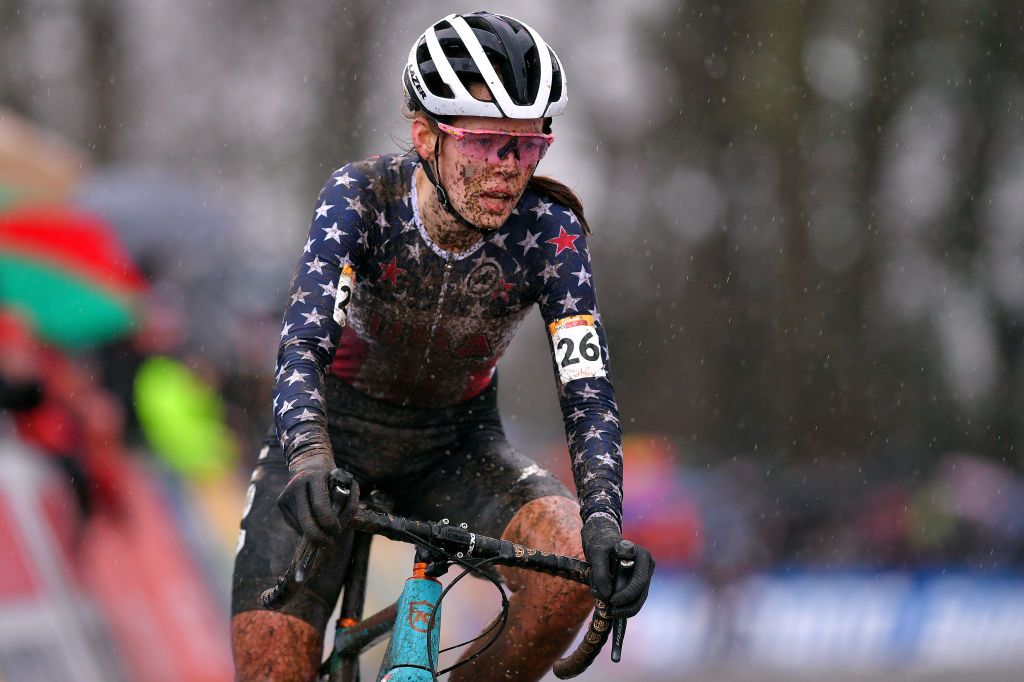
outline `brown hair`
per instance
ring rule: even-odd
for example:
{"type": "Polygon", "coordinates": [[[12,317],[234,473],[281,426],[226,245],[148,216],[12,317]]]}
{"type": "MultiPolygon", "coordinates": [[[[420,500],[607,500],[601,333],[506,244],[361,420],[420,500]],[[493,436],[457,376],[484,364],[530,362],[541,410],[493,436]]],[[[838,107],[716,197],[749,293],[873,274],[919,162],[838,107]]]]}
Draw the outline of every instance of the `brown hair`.
{"type": "Polygon", "coordinates": [[[534,175],[527,184],[527,188],[544,195],[558,203],[568,208],[574,213],[586,235],[590,235],[591,231],[585,218],[582,203],[577,195],[566,185],[550,177],[539,175],[534,175]]]}

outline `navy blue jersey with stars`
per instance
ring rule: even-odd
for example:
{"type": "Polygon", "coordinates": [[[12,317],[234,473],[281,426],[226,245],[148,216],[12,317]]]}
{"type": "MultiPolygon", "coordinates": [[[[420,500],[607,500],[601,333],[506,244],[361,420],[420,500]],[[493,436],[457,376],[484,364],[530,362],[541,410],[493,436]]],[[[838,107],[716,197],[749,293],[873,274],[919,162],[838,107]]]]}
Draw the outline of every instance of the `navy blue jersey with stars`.
{"type": "Polygon", "coordinates": [[[577,492],[584,521],[597,513],[621,523],[622,493],[622,452],[618,413],[608,372],[608,351],[596,300],[586,238],[574,213],[528,188],[507,222],[463,253],[448,253],[430,239],[419,216],[414,177],[418,156],[380,156],[344,166],[333,174],[319,196],[307,239],[292,283],[281,335],[273,400],[276,428],[289,461],[311,443],[328,444],[326,386],[340,380],[373,397],[400,405],[428,408],[454,406],[483,392],[492,382],[498,361],[531,306],[539,305],[548,333],[577,492]]]}

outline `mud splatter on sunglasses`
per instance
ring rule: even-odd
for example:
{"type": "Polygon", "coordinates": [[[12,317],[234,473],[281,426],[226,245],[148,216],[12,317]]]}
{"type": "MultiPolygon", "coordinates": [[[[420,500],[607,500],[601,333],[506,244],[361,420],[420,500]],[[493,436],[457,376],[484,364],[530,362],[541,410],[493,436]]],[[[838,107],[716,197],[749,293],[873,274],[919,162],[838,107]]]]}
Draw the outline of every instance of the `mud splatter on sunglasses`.
{"type": "Polygon", "coordinates": [[[438,122],[439,129],[454,139],[459,152],[472,159],[493,164],[500,164],[510,153],[514,154],[519,166],[525,168],[536,165],[543,157],[554,140],[554,134],[500,131],[483,129],[465,129],[438,122]]]}

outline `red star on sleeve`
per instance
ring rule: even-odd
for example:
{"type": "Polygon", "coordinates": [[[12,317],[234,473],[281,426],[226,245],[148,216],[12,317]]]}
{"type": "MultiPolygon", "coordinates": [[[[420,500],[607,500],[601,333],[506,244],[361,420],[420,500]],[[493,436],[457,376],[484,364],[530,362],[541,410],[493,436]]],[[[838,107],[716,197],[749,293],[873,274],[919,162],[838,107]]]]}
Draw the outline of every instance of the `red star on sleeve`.
{"type": "Polygon", "coordinates": [[[578,251],[574,245],[574,241],[579,238],[579,235],[572,235],[566,232],[565,228],[560,226],[560,234],[556,237],[548,240],[544,243],[551,243],[556,245],[556,257],[564,250],[570,249],[575,252],[578,251]]]}
{"type": "Polygon", "coordinates": [[[406,271],[398,267],[397,262],[397,258],[393,258],[391,262],[386,264],[382,263],[379,264],[382,271],[381,280],[389,281],[393,286],[397,284],[397,280],[398,276],[406,271]]]}

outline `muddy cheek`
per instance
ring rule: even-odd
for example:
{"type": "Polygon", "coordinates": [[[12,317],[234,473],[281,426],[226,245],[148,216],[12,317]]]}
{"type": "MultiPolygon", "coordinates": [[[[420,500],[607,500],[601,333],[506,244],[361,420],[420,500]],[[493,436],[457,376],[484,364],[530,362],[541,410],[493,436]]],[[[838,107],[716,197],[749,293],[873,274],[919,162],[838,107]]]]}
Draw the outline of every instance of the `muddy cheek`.
{"type": "Polygon", "coordinates": [[[466,182],[471,182],[475,180],[479,182],[482,170],[485,170],[486,164],[474,163],[460,160],[456,162],[456,169],[460,177],[466,182]]]}

